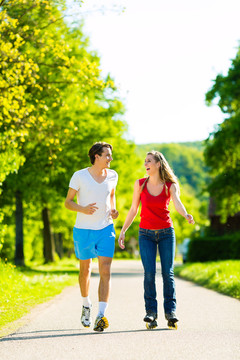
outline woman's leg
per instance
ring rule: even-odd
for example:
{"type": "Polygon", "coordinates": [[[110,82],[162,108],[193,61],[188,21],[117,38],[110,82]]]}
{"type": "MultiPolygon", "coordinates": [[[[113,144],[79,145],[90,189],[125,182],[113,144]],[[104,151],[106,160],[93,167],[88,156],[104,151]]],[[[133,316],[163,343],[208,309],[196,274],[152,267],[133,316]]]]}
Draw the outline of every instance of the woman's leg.
{"type": "Polygon", "coordinates": [[[139,233],[139,245],[141,258],[144,269],[144,294],[145,306],[146,312],[153,312],[157,314],[157,307],[155,278],[156,272],[156,262],[157,244],[153,236],[146,230],[140,228],[139,233]]]}
{"type": "Polygon", "coordinates": [[[161,262],[163,282],[164,309],[166,315],[176,311],[176,297],[174,275],[174,267],[175,245],[175,233],[173,228],[167,228],[169,229],[164,229],[160,231],[159,238],[159,243],[158,243],[161,262]]]}

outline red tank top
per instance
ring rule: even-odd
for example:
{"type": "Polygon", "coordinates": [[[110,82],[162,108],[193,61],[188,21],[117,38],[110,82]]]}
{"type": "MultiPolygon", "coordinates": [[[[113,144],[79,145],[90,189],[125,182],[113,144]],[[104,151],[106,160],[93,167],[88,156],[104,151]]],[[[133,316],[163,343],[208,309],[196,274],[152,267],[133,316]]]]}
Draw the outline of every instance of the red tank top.
{"type": "MultiPolygon", "coordinates": [[[[166,228],[173,227],[173,224],[169,214],[168,206],[170,201],[170,192],[171,182],[165,182],[168,189],[168,195],[166,195],[166,190],[164,185],[162,192],[158,196],[154,196],[149,193],[147,189],[147,183],[146,183],[142,192],[141,193],[140,197],[142,208],[141,206],[141,211],[140,215],[141,219],[139,227],[146,229],[157,230],[166,228]]],[[[141,186],[147,178],[139,179],[139,185],[141,186]]]]}

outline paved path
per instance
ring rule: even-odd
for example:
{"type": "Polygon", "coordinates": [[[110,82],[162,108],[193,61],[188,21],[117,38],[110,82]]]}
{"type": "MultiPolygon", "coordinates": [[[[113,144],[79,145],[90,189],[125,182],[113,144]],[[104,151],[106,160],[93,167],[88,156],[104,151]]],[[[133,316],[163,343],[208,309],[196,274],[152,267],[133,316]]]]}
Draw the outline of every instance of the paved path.
{"type": "MultiPolygon", "coordinates": [[[[4,338],[0,339],[0,360],[7,360],[113,360],[151,360],[155,359],[188,360],[229,360],[240,359],[240,302],[236,300],[205,289],[186,281],[176,279],[178,306],[179,325],[177,331],[168,329],[162,311],[162,284],[160,274],[157,279],[158,286],[159,307],[159,327],[151,331],[146,329],[142,319],[144,315],[144,309],[142,283],[143,279],[141,264],[133,261],[114,261],[110,304],[106,314],[111,326],[102,333],[96,333],[88,329],[84,329],[80,324],[80,314],[81,304],[78,287],[66,288],[62,294],[46,304],[38,306],[28,317],[29,321],[15,333],[4,338]]],[[[91,285],[91,298],[94,304],[93,309],[94,318],[97,312],[97,288],[99,279],[97,275],[93,275],[91,285]]]]}

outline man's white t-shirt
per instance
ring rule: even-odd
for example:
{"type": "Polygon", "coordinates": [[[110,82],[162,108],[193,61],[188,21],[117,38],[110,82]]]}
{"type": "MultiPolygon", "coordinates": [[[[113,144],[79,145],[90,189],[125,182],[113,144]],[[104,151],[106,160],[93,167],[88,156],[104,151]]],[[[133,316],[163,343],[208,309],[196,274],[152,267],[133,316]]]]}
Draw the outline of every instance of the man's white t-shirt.
{"type": "Polygon", "coordinates": [[[102,183],[98,183],[92,176],[87,168],[80,170],[75,172],[70,180],[69,187],[77,191],[77,203],[82,206],[86,206],[92,203],[96,203],[97,210],[93,214],[89,215],[79,212],[77,212],[77,216],[75,226],[76,228],[85,229],[100,230],[113,223],[113,221],[110,215],[111,206],[110,205],[110,195],[113,189],[115,189],[117,184],[118,178],[118,174],[114,170],[110,169],[106,169],[107,175],[105,179],[102,183]]]}

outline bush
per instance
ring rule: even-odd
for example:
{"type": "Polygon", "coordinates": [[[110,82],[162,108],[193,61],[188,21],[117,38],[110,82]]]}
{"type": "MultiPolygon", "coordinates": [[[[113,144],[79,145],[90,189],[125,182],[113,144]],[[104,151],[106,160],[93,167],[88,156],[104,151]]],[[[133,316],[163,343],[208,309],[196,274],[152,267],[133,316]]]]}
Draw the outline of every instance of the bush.
{"type": "Polygon", "coordinates": [[[189,248],[187,258],[188,261],[193,262],[200,262],[221,260],[232,259],[240,259],[240,232],[236,233],[222,236],[210,236],[200,237],[192,239],[189,244],[189,248]]]}

